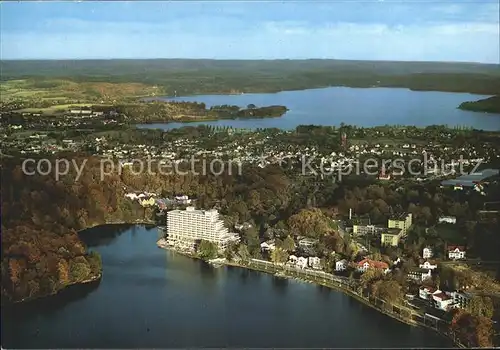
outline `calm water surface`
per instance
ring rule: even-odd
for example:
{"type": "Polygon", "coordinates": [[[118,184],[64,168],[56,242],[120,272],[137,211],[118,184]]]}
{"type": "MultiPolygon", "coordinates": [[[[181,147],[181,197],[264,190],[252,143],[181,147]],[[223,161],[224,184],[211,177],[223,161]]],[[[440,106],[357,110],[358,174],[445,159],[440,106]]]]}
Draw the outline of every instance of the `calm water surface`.
{"type": "Polygon", "coordinates": [[[429,330],[407,326],[375,311],[338,292],[314,285],[277,278],[273,276],[236,268],[213,268],[203,263],[157,248],[155,243],[159,235],[158,230],[135,226],[118,233],[115,229],[95,228],[84,233],[88,244],[102,254],[104,274],[101,284],[74,288],[53,298],[40,301],[34,304],[26,304],[9,311],[2,310],[2,344],[4,348],[120,348],[213,347],[340,347],[363,348],[390,347],[394,348],[413,347],[436,347],[451,346],[450,342],[429,330]]]}
{"type": "Polygon", "coordinates": [[[284,116],[277,118],[230,120],[223,120],[207,122],[156,124],[140,125],[146,128],[160,128],[166,130],[183,126],[205,124],[209,125],[228,126],[239,128],[270,128],[293,129],[300,124],[331,125],[339,126],[341,122],[348,124],[369,127],[380,125],[408,125],[423,126],[434,125],[467,126],[487,130],[500,130],[500,115],[486,114],[459,110],[457,108],[462,102],[482,99],[490,96],[474,95],[465,93],[431,92],[414,91],[398,88],[358,88],[332,87],[320,89],[313,89],[272,93],[235,95],[206,95],[172,98],[164,100],[204,102],[207,106],[228,104],[246,107],[249,103],[257,106],[284,105],[290,109],[284,116]]]}

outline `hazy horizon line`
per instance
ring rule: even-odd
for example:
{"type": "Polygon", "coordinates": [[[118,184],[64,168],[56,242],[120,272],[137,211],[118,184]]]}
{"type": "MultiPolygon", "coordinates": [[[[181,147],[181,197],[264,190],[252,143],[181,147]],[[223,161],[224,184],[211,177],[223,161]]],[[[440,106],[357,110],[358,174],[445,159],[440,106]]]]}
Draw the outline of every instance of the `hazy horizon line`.
{"type": "Polygon", "coordinates": [[[118,60],[125,61],[151,61],[155,60],[182,61],[180,60],[189,61],[339,61],[362,62],[382,62],[405,63],[434,63],[457,64],[469,64],[492,65],[500,65],[500,61],[497,63],[473,61],[446,61],[424,60],[383,60],[369,59],[365,60],[357,59],[322,58],[264,58],[260,59],[250,58],[191,58],[163,58],[159,57],[143,58],[120,58],[115,58],[26,58],[4,59],[0,58],[0,62],[15,61],[120,61],[118,60]]]}

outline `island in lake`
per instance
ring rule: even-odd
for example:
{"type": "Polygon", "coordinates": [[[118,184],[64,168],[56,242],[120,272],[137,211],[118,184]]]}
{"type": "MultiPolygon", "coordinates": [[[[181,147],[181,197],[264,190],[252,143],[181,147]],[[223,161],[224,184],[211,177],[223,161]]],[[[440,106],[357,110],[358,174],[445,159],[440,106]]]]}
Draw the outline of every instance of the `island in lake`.
{"type": "Polygon", "coordinates": [[[261,107],[250,104],[245,108],[233,105],[219,105],[206,108],[205,103],[191,102],[178,102],[155,100],[151,100],[146,102],[130,104],[124,104],[108,108],[116,111],[120,114],[126,116],[126,121],[130,123],[186,122],[205,121],[228,119],[244,119],[257,118],[280,117],[287,112],[287,107],[278,105],[261,107]]]}

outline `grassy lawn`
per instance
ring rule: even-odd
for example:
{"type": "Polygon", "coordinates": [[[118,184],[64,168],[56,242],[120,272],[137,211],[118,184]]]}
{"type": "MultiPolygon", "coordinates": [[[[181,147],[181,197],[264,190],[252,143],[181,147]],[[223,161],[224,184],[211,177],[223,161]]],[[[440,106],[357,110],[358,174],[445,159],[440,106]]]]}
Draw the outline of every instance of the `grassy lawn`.
{"type": "Polygon", "coordinates": [[[77,100],[96,101],[109,101],[134,98],[145,96],[159,96],[163,95],[163,90],[157,87],[140,83],[120,83],[98,82],[77,82],[61,79],[40,79],[32,80],[13,80],[5,81],[0,83],[0,94],[2,100],[27,99],[34,99],[42,101],[57,101],[60,103],[65,101],[69,102],[77,100]]]}
{"type": "Polygon", "coordinates": [[[44,108],[27,108],[18,110],[15,112],[24,113],[22,112],[35,113],[40,113],[48,115],[67,111],[70,107],[82,107],[89,106],[89,107],[93,104],[89,103],[81,103],[79,104],[66,104],[56,105],[44,108]]]}

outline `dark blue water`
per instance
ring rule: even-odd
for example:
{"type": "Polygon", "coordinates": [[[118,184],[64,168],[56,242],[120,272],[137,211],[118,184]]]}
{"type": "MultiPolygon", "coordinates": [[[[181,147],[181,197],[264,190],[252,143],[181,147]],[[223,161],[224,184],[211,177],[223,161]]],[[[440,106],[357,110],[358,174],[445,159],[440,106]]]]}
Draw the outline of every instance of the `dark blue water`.
{"type": "Polygon", "coordinates": [[[324,347],[375,348],[442,347],[451,345],[448,341],[429,330],[407,326],[355,301],[342,293],[310,284],[287,280],[264,274],[236,268],[212,268],[204,263],[157,248],[155,243],[159,235],[156,229],[147,230],[139,225],[118,234],[110,234],[97,227],[86,234],[92,236],[91,245],[103,255],[104,276],[99,285],[74,288],[51,299],[47,299],[9,311],[2,310],[2,347],[7,348],[128,348],[217,347],[324,347]]]}
{"type": "MultiPolygon", "coordinates": [[[[500,130],[500,115],[463,111],[456,108],[463,102],[478,100],[490,96],[474,95],[465,93],[431,92],[414,91],[398,88],[360,88],[330,87],[330,88],[272,93],[236,95],[205,95],[173,98],[167,100],[204,102],[207,106],[227,104],[245,107],[249,104],[254,104],[258,106],[279,105],[285,105],[290,109],[285,115],[279,118],[228,120],[223,120],[208,122],[193,122],[188,125],[205,124],[209,125],[228,126],[239,128],[270,128],[293,129],[300,124],[333,125],[338,126],[342,122],[348,124],[366,127],[381,125],[410,125],[421,126],[436,125],[465,126],[486,130],[500,130]]],[[[186,123],[144,124],[140,127],[169,129],[176,128],[186,125],[186,123]]]]}

